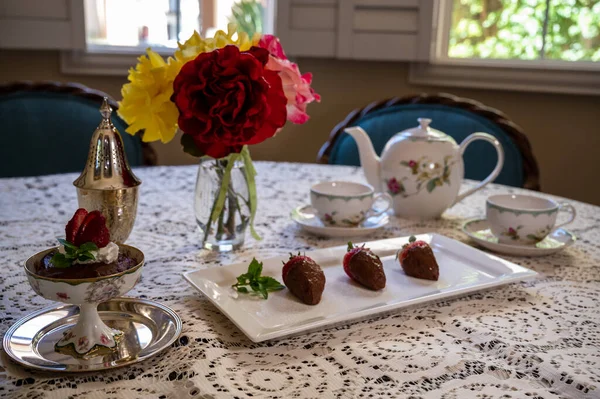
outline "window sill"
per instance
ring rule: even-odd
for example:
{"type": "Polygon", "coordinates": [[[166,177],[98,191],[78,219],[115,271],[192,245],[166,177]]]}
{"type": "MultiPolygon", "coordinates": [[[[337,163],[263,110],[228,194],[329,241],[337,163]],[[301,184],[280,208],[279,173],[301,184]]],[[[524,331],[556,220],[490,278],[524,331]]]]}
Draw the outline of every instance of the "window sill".
{"type": "Polygon", "coordinates": [[[486,89],[571,94],[600,95],[600,82],[599,63],[591,63],[577,70],[568,70],[540,65],[529,65],[525,67],[514,64],[509,67],[505,65],[499,66],[498,62],[479,62],[477,66],[466,62],[451,62],[446,63],[411,63],[409,74],[409,82],[413,84],[435,86],[464,87],[486,89]]]}
{"type": "MultiPolygon", "coordinates": [[[[60,71],[65,74],[80,75],[127,76],[129,68],[133,67],[137,64],[137,60],[140,56],[145,54],[145,48],[129,47],[118,48],[106,46],[97,46],[87,50],[76,50],[62,51],[60,57],[60,71]]],[[[153,50],[165,58],[172,55],[175,50],[174,48],[158,47],[153,50]]]]}

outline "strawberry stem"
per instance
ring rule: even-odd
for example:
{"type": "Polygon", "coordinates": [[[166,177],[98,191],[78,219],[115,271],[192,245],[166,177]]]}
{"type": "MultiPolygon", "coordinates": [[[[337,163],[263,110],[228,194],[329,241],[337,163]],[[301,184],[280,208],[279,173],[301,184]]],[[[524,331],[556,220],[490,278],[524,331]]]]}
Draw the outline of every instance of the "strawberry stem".
{"type": "Polygon", "coordinates": [[[412,235],[409,237],[409,242],[411,243],[416,241],[416,237],[412,235]]]}
{"type": "Polygon", "coordinates": [[[354,250],[354,247],[352,243],[352,242],[349,241],[348,243],[347,252],[350,252],[353,248],[354,250]]]}

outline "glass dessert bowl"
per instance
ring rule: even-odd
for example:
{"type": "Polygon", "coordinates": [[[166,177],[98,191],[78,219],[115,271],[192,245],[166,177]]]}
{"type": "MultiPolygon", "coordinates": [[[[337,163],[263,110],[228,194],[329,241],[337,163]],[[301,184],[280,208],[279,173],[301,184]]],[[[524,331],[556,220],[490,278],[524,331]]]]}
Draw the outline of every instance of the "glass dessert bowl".
{"type": "Polygon", "coordinates": [[[144,254],[138,248],[110,242],[104,218],[98,211],[89,212],[78,210],[67,226],[67,240],[59,240],[62,245],[42,251],[32,256],[25,262],[24,267],[29,283],[37,294],[47,299],[78,306],[80,311],[77,323],[70,329],[64,332],[63,336],[55,345],[56,351],[83,358],[89,358],[117,350],[119,340],[124,334],[120,331],[109,327],[103,322],[97,310],[98,304],[127,293],[139,281],[144,263],[144,254]],[[94,222],[86,223],[86,215],[91,215],[94,222]],[[91,240],[81,244],[81,238],[91,240]]]}

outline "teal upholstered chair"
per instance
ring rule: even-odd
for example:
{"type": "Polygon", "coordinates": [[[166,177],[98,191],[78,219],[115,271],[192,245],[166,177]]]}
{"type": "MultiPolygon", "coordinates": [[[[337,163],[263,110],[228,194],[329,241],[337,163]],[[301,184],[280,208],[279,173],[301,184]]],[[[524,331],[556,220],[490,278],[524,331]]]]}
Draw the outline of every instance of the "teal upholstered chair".
{"type": "MultiPolygon", "coordinates": [[[[319,153],[318,162],[342,165],[360,165],[357,146],[352,138],[343,132],[344,128],[358,125],[368,133],[379,155],[390,137],[396,133],[418,125],[417,118],[423,117],[432,119],[431,126],[450,135],[459,143],[472,132],[484,132],[494,135],[504,147],[505,157],[504,167],[495,182],[502,184],[536,190],[540,190],[539,179],[539,170],[529,142],[519,127],[513,123],[501,112],[475,101],[446,94],[431,95],[421,94],[372,103],[364,108],[355,110],[348,115],[344,121],[337,125],[331,133],[329,141],[322,147],[319,153]]],[[[485,142],[475,142],[468,147],[464,154],[465,170],[465,178],[483,180],[493,169],[497,160],[496,149],[485,142]]]]}
{"type": "MultiPolygon", "coordinates": [[[[87,157],[91,136],[101,120],[99,108],[106,94],[78,84],[51,82],[36,83],[28,82],[17,82],[0,85],[0,129],[1,133],[0,158],[0,177],[33,176],[58,173],[75,172],[83,170],[87,157]]],[[[141,142],[140,138],[125,133],[126,123],[113,112],[112,120],[116,128],[121,132],[128,160],[131,166],[155,164],[155,156],[151,148],[141,142]]],[[[115,100],[109,100],[111,105],[115,111],[117,107],[115,100]]]]}

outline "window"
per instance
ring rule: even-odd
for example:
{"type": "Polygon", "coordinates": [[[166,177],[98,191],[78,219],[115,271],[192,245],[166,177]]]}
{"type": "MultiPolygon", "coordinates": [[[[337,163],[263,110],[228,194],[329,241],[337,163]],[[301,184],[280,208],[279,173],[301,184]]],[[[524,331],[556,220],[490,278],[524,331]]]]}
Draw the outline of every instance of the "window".
{"type": "Polygon", "coordinates": [[[455,59],[482,59],[511,60],[552,60],[572,62],[591,61],[600,61],[600,0],[453,0],[447,12],[451,14],[443,44],[442,58],[455,59]]]}
{"type": "Polygon", "coordinates": [[[140,52],[140,48],[151,47],[158,51],[162,47],[166,51],[176,47],[178,41],[186,41],[196,30],[204,36],[212,36],[219,29],[226,30],[229,21],[237,23],[240,28],[251,35],[257,32],[261,33],[265,31],[268,5],[269,1],[265,0],[85,0],[84,6],[85,16],[86,46],[89,52],[140,52]]]}
{"type": "Polygon", "coordinates": [[[437,0],[433,18],[433,31],[428,62],[412,63],[408,80],[413,84],[525,91],[600,95],[600,0],[437,0]]]}

